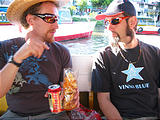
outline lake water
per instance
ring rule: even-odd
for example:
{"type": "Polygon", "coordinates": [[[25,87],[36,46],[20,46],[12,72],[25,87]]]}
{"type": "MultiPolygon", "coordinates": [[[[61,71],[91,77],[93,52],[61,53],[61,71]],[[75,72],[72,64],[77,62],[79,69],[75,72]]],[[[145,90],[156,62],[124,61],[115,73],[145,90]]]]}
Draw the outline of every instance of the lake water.
{"type": "Polygon", "coordinates": [[[71,53],[74,54],[93,54],[98,50],[103,47],[104,47],[108,45],[108,39],[107,39],[104,37],[100,35],[92,35],[92,37],[91,38],[87,38],[77,39],[68,41],[60,42],[63,44],[67,47],[68,47],[71,53]]]}
{"type": "MultiPolygon", "coordinates": [[[[98,28],[97,30],[96,27],[93,33],[91,38],[87,38],[77,39],[66,41],[60,42],[64,45],[70,50],[71,54],[81,55],[82,54],[84,55],[93,54],[101,48],[107,46],[109,42],[107,38],[105,37],[104,36],[104,32],[102,28],[98,28]]],[[[137,35],[137,38],[142,41],[149,44],[153,45],[160,48],[160,35],[137,35]]]]}
{"type": "MultiPolygon", "coordinates": [[[[82,55],[89,55],[93,54],[101,48],[107,46],[108,44],[108,40],[104,35],[103,27],[95,27],[95,28],[92,34],[91,38],[85,38],[77,39],[66,41],[60,42],[64,45],[70,50],[71,54],[82,55]]],[[[152,45],[156,46],[160,48],[160,35],[137,35],[137,39],[138,38],[142,41],[152,45]]],[[[15,26],[7,26],[9,27],[4,26],[0,26],[0,40],[4,40],[6,39],[13,38],[15,35],[15,29],[13,29],[11,28],[15,26]]],[[[17,30],[18,32],[18,27],[17,30]]]]}

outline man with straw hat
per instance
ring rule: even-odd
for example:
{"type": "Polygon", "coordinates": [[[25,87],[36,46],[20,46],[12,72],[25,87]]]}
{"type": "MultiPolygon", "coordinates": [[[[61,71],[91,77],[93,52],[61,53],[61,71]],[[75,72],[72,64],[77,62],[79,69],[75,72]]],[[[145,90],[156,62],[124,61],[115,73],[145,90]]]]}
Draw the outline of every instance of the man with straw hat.
{"type": "Polygon", "coordinates": [[[107,32],[111,41],[110,45],[100,51],[95,60],[93,65],[92,82],[92,90],[97,93],[98,102],[102,111],[107,119],[108,120],[157,120],[160,112],[158,106],[160,99],[158,100],[159,95],[160,97],[160,50],[153,46],[147,44],[143,42],[136,38],[136,29],[137,23],[136,12],[135,8],[131,2],[127,0],[114,0],[108,7],[106,12],[100,15],[95,16],[97,20],[104,20],[106,26],[107,32]]]}
{"type": "MultiPolygon", "coordinates": [[[[7,12],[7,18],[11,23],[16,24],[23,27],[26,34],[24,38],[15,38],[8,40],[0,42],[0,97],[6,96],[7,101],[8,105],[8,110],[0,119],[9,120],[26,120],[30,119],[39,120],[65,120],[69,119],[64,111],[58,114],[52,114],[49,109],[48,99],[45,95],[49,85],[56,84],[61,84],[63,81],[63,72],[64,68],[72,67],[70,54],[68,50],[63,46],[59,43],[54,41],[54,34],[58,28],[58,7],[66,2],[62,0],[14,0],[9,6],[7,12]]],[[[78,106],[78,96],[75,98],[78,106]]]]}

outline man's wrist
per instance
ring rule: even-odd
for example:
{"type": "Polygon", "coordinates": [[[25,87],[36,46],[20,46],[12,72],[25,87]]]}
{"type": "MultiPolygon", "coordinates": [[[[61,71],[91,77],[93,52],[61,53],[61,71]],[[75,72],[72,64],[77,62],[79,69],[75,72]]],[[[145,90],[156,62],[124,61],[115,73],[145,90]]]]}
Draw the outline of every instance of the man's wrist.
{"type": "Polygon", "coordinates": [[[11,63],[18,67],[20,67],[22,63],[23,62],[20,63],[16,61],[15,61],[13,56],[10,56],[9,61],[8,59],[8,63],[11,63]]]}

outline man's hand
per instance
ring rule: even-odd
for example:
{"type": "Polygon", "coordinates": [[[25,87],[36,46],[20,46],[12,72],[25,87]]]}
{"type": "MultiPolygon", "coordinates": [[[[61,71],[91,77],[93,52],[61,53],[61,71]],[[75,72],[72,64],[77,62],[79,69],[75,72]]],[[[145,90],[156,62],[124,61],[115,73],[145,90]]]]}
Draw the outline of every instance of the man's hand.
{"type": "Polygon", "coordinates": [[[45,43],[43,39],[36,34],[37,33],[33,31],[29,31],[31,32],[28,32],[25,38],[26,42],[16,53],[14,56],[14,60],[19,63],[23,62],[22,61],[30,56],[34,56],[35,57],[40,58],[44,50],[46,49],[48,50],[49,48],[45,43]]]}
{"type": "Polygon", "coordinates": [[[73,95],[75,95],[73,99],[73,101],[71,101],[75,106],[76,104],[76,108],[79,108],[80,104],[79,99],[79,90],[77,89],[75,94],[73,95]]]}
{"type": "MultiPolygon", "coordinates": [[[[70,100],[70,104],[71,103],[76,107],[74,108],[78,108],[80,106],[79,97],[79,91],[80,90],[76,89],[76,93],[74,93],[74,96],[71,102],[70,100]]],[[[60,99],[63,103],[64,98],[64,94],[63,89],[62,89],[60,97],[60,99]]],[[[48,97],[48,92],[46,92],[44,96],[44,97],[48,97]]]]}

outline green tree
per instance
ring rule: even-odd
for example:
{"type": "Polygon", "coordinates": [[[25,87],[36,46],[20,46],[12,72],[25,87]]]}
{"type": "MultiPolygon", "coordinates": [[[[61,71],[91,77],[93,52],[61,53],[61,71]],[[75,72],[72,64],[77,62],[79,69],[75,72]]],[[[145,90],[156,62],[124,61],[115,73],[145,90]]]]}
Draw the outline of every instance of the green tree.
{"type": "Polygon", "coordinates": [[[113,0],[91,0],[92,6],[96,8],[103,7],[101,8],[106,8],[113,0]]]}
{"type": "Polygon", "coordinates": [[[82,14],[87,8],[88,7],[87,0],[82,0],[78,2],[78,6],[81,7],[79,9],[81,13],[82,14]]]}
{"type": "Polygon", "coordinates": [[[72,16],[74,11],[76,10],[76,6],[71,6],[69,7],[71,15],[72,16]]]}

